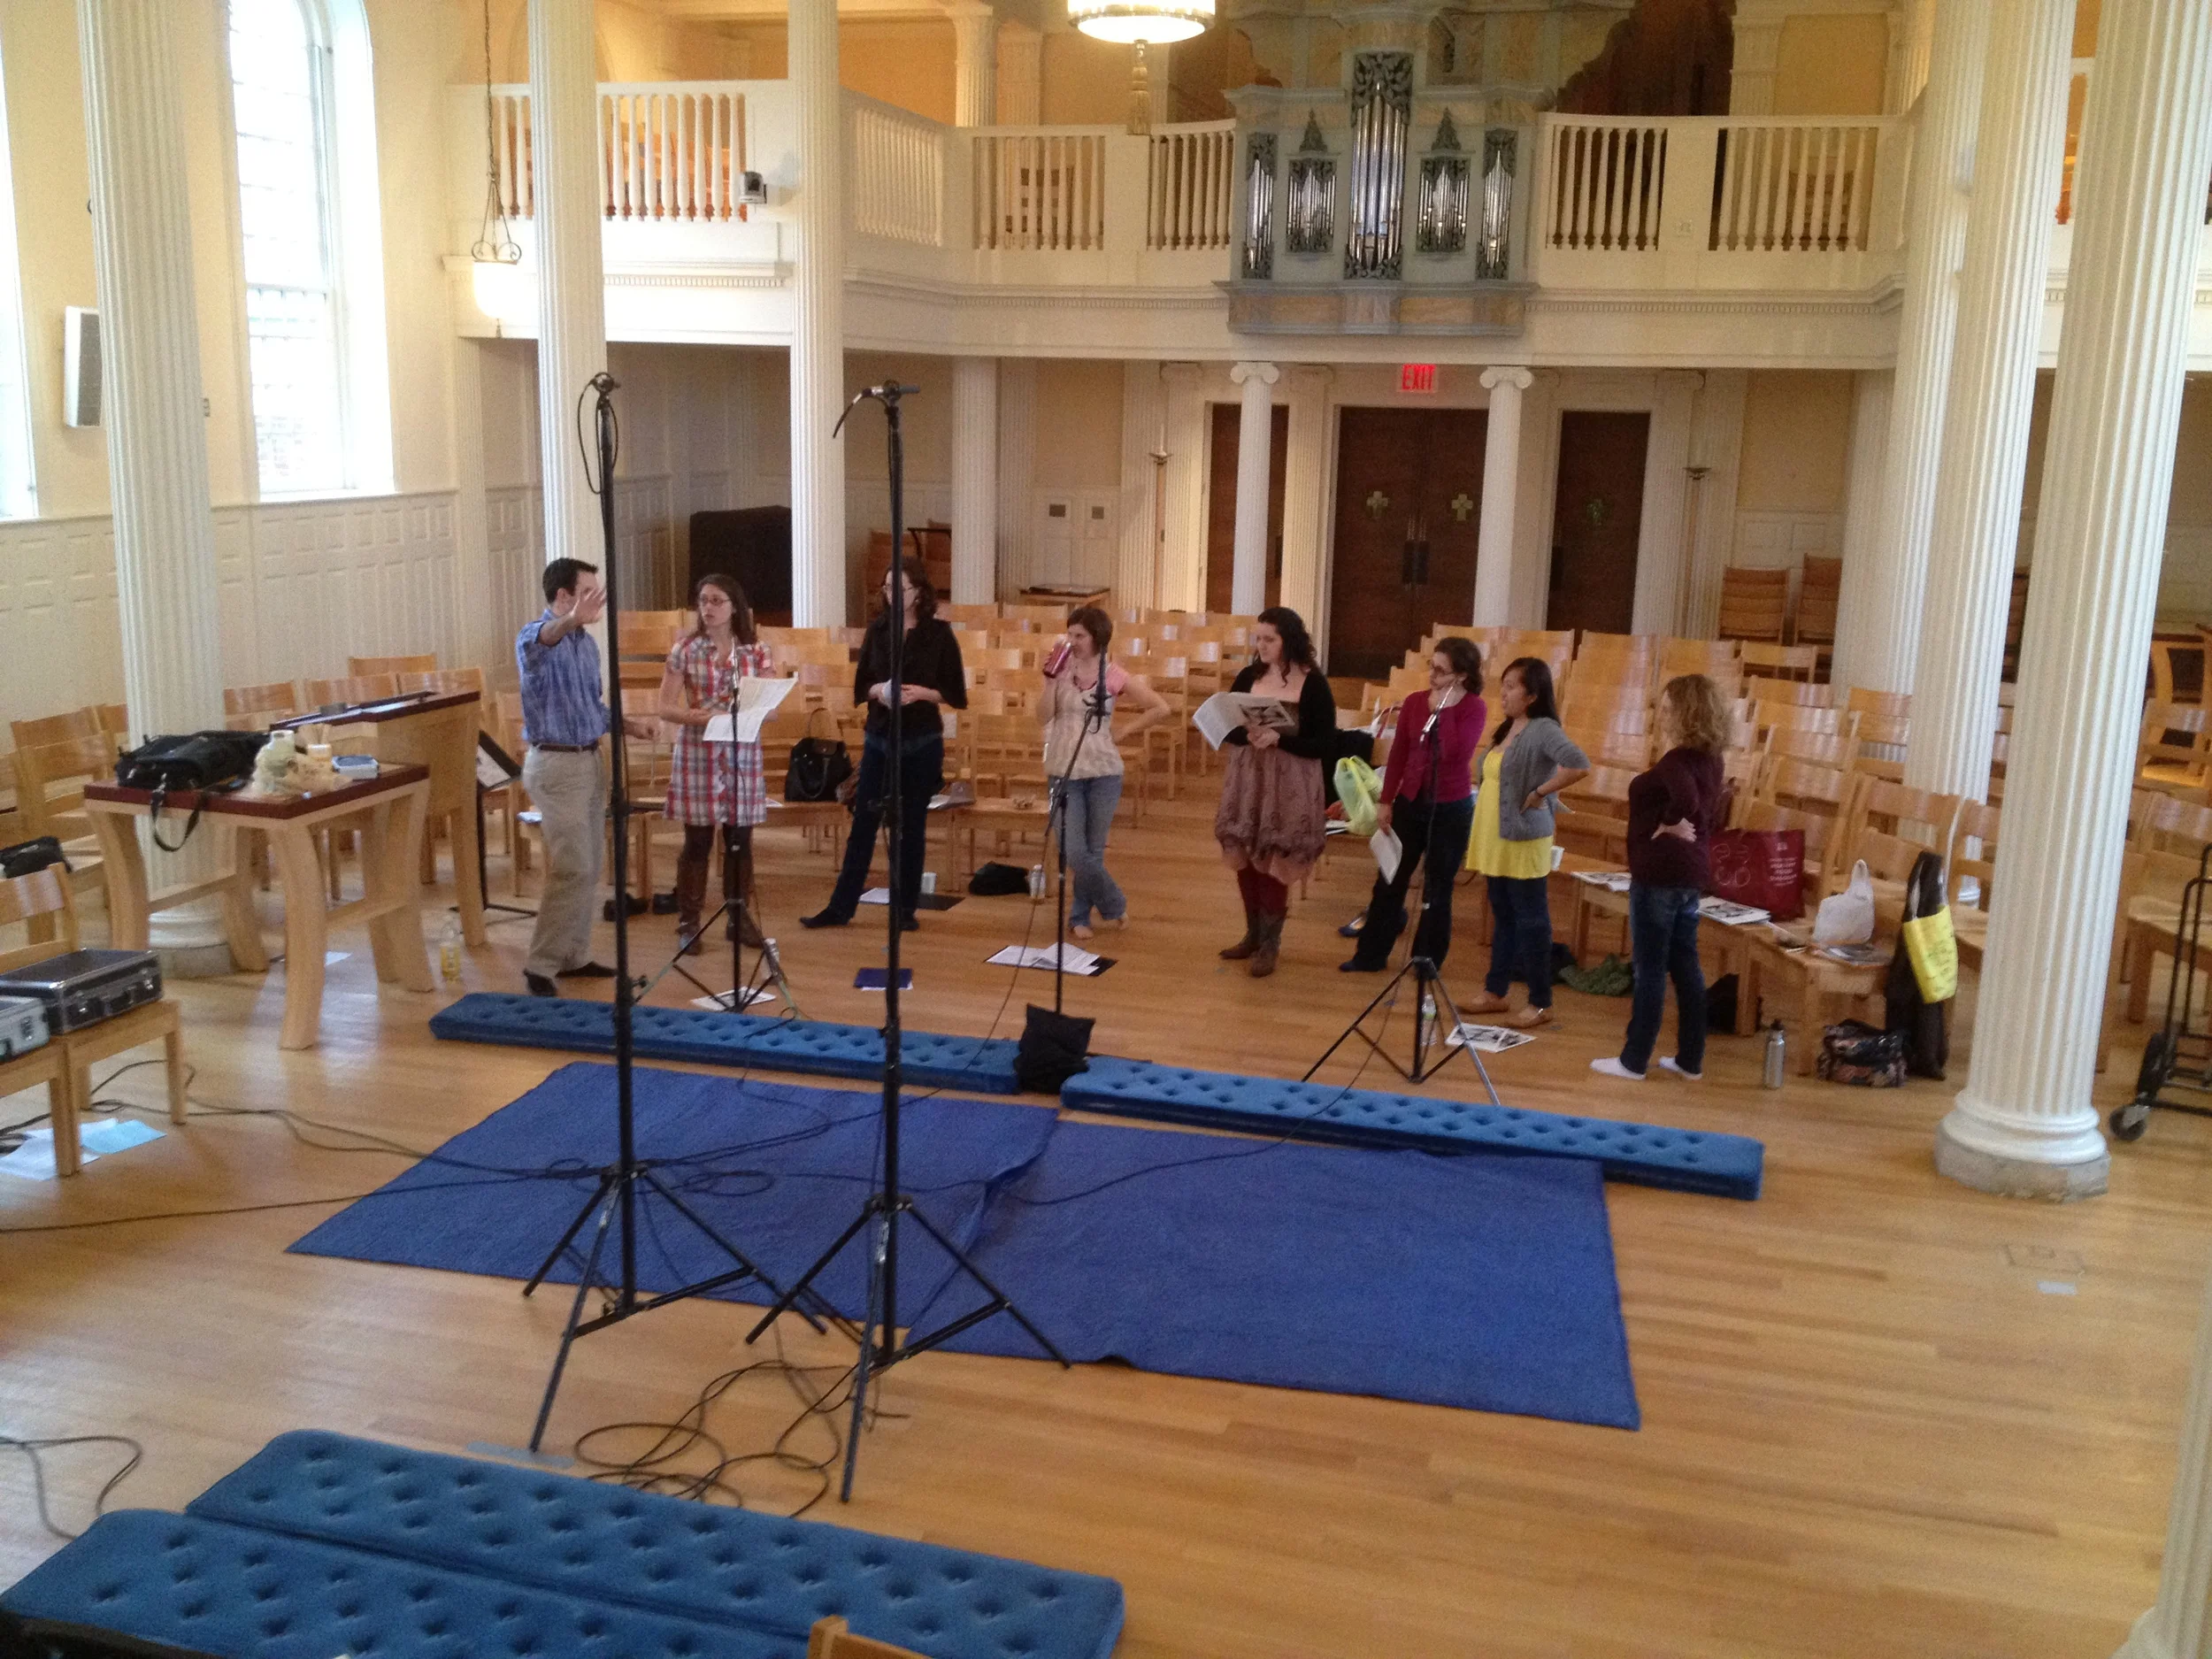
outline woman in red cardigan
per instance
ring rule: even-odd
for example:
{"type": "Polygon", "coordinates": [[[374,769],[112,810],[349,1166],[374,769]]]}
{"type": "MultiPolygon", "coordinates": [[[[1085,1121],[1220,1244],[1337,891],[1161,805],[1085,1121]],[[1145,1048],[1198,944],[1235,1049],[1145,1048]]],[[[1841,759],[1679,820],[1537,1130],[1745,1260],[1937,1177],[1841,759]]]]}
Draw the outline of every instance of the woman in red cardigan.
{"type": "Polygon", "coordinates": [[[1412,951],[1440,967],[1450,947],[1454,880],[1464,859],[1472,818],[1471,760],[1486,724],[1480,656],[1472,641],[1455,636],[1440,641],[1432,657],[1429,688],[1412,693],[1401,707],[1377,810],[1377,832],[1392,831],[1402,843],[1402,856],[1393,877],[1377,879],[1354,956],[1339,968],[1345,972],[1382,972],[1405,922],[1405,897],[1416,864],[1425,864],[1423,905],[1412,951]]]}

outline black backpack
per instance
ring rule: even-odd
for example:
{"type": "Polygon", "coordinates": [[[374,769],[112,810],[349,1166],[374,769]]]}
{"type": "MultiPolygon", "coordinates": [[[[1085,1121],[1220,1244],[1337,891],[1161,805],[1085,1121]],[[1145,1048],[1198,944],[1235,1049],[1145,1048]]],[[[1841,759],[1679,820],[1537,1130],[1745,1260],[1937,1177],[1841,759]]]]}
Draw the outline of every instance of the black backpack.
{"type": "MultiPolygon", "coordinates": [[[[1902,1039],[1905,1069],[1911,1076],[1944,1079],[1947,1064],[1947,1037],[1944,1005],[1925,1002],[1902,938],[1899,939],[1885,980],[1886,1031],[1902,1039]]],[[[1924,851],[1916,857],[1906,884],[1904,921],[1932,914],[1946,904],[1943,860],[1933,851],[1924,851]]]]}

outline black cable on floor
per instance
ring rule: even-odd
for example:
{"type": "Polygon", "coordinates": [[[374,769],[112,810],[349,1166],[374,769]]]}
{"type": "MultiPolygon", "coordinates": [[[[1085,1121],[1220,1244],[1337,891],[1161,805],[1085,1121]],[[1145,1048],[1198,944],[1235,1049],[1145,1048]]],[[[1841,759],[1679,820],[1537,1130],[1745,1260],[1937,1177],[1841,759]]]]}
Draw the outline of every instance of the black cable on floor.
{"type": "Polygon", "coordinates": [[[96,1434],[44,1438],[21,1438],[0,1432],[0,1448],[19,1451],[27,1457],[32,1470],[35,1508],[41,1525],[50,1534],[69,1542],[81,1536],[57,1525],[50,1512],[43,1457],[46,1453],[63,1448],[88,1445],[111,1445],[128,1448],[128,1458],[103,1485],[94,1499],[95,1519],[104,1513],[106,1500],[142,1460],[143,1448],[137,1440],[119,1435],[96,1434]]]}

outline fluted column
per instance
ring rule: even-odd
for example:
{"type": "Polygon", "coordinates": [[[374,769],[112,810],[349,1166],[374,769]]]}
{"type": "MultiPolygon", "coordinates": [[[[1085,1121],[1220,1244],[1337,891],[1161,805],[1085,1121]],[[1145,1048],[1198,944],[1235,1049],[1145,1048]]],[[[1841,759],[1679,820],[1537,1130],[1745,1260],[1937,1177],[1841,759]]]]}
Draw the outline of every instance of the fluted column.
{"type": "Polygon", "coordinates": [[[798,246],[793,281],[794,310],[789,382],[792,480],[794,623],[801,627],[841,626],[846,624],[845,447],[832,433],[844,404],[842,307],[842,124],[835,0],[790,0],[787,69],[795,108],[800,177],[795,206],[798,246]]]}
{"type": "Polygon", "coordinates": [[[1172,361],[1160,366],[1165,389],[1167,460],[1164,476],[1164,515],[1156,579],[1158,607],[1171,609],[1202,610],[1204,603],[1204,515],[1207,412],[1198,363],[1172,361]]]}
{"type": "Polygon", "coordinates": [[[1330,497],[1328,458],[1331,422],[1328,390],[1333,372],[1325,365],[1294,365],[1288,367],[1283,553],[1279,583],[1280,603],[1300,613],[1318,639],[1325,637],[1325,507],[1330,497]]]}
{"type": "Polygon", "coordinates": [[[598,127],[592,0],[529,0],[528,27],[539,327],[537,352],[539,428],[547,561],[572,557],[603,567],[605,562],[598,503],[589,487],[577,434],[577,405],[587,382],[607,367],[602,243],[603,209],[598,180],[598,127]]]}
{"type": "Polygon", "coordinates": [[[1034,358],[1003,358],[997,361],[997,489],[998,577],[1002,588],[1012,591],[1036,580],[1035,526],[1033,518],[1039,384],[1038,364],[1034,358]]]}
{"type": "Polygon", "coordinates": [[[2000,0],[1993,9],[1977,162],[1928,569],[1925,613],[1935,624],[1920,637],[1906,777],[1914,787],[1982,799],[1985,793],[2024,486],[2031,413],[2064,132],[2073,0],[2000,0]]]}
{"type": "Polygon", "coordinates": [[[2206,1651],[2212,1605],[2212,1278],[2208,1278],[2190,1385],[2182,1419],[2181,1440],[2157,1601],[2138,1621],[2114,1659],[2200,1659],[2206,1651]]]}
{"type": "MultiPolygon", "coordinates": [[[[103,326],[103,375],[126,695],[133,739],[220,726],[223,710],[213,524],[210,499],[181,113],[178,97],[169,0],[79,0],[78,13],[91,193],[96,295],[103,326]]],[[[173,973],[223,973],[232,968],[218,901],[206,901],[156,913],[150,936],[173,973]]],[[[212,836],[203,836],[173,856],[148,846],[156,887],[213,875],[212,836]]]]}
{"type": "Polygon", "coordinates": [[[954,603],[979,604],[993,603],[997,596],[998,419],[997,362],[994,358],[962,357],[954,360],[952,414],[951,569],[954,603]]]}
{"type": "Polygon", "coordinates": [[[955,126],[964,127],[989,126],[995,123],[997,37],[997,19],[994,9],[983,0],[948,0],[945,9],[955,30],[955,126]]]}
{"type": "Polygon", "coordinates": [[[1989,34],[1990,0],[1945,0],[1935,7],[1931,53],[1908,183],[1903,291],[1882,488],[1870,535],[1857,557],[1845,560],[1832,677],[1838,684],[1889,692],[1911,691],[1918,657],[1929,553],[1958,309],[1957,275],[1963,253],[1989,34]]]}
{"type": "MultiPolygon", "coordinates": [[[[1843,590],[1839,596],[1836,632],[1839,641],[1847,634],[1861,640],[1875,620],[1858,614],[1845,621],[1842,607],[1845,601],[1863,607],[1881,601],[1864,580],[1853,582],[1852,571],[1876,563],[1884,494],[1888,477],[1886,462],[1890,436],[1895,380],[1893,370],[1870,370],[1855,373],[1848,442],[1842,549],[1843,590]]],[[[1839,672],[1831,676],[1839,683],[1848,683],[1839,672]]]]}
{"type": "Polygon", "coordinates": [[[1232,611],[1238,615],[1255,616],[1264,607],[1271,460],[1272,388],[1280,374],[1275,364],[1241,361],[1232,367],[1230,379],[1241,388],[1237,477],[1233,534],[1232,611]]]}
{"type": "MultiPolygon", "coordinates": [[[[2075,251],[2055,382],[2001,835],[1970,1078],[1938,1133],[1938,1169],[1983,1190],[2064,1197],[2103,1191],[2108,1161],[2091,1094],[2147,660],[2163,552],[2208,172],[2212,170],[2212,14],[2200,0],[2108,0],[2077,168],[2075,251]]],[[[2204,1555],[2192,1563],[2201,1627],[2204,1555]]],[[[1913,749],[1918,750],[1922,712],[1916,700],[1913,749]]]]}
{"type": "Polygon", "coordinates": [[[1037,125],[1040,120],[1042,34],[1037,27],[1011,18],[1000,22],[997,88],[998,119],[1010,126],[1037,125]]]}
{"type": "Polygon", "coordinates": [[[1532,373],[1525,368],[1495,366],[1484,370],[1479,381],[1489,393],[1471,619],[1477,627],[1509,625],[1512,601],[1513,554],[1520,459],[1523,395],[1533,382],[1532,373]]]}
{"type": "Polygon", "coordinates": [[[1169,455],[1166,423],[1166,387],[1158,364],[1133,359],[1124,364],[1118,554],[1115,595],[1119,606],[1161,606],[1160,573],[1164,528],[1165,471],[1169,455]]]}

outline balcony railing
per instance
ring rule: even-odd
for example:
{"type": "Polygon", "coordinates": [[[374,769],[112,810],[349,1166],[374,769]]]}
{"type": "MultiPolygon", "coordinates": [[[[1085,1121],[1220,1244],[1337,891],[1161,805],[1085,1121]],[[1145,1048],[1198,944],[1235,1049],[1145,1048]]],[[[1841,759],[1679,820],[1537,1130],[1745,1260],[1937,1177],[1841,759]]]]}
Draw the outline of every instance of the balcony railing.
{"type": "Polygon", "coordinates": [[[933,249],[944,246],[947,128],[887,104],[856,97],[848,99],[847,165],[852,228],[861,234],[933,249]]]}
{"type": "MultiPolygon", "coordinates": [[[[597,114],[600,185],[603,213],[609,220],[725,221],[747,216],[742,198],[746,112],[741,82],[607,83],[600,87],[597,114]]],[[[504,211],[513,219],[534,218],[530,100],[526,86],[495,88],[490,108],[495,190],[504,211]]]]}
{"type": "Polygon", "coordinates": [[[1061,252],[1097,250],[1105,247],[1108,130],[1060,127],[1056,129],[982,129],[972,138],[973,245],[977,250],[1061,252]]]}

